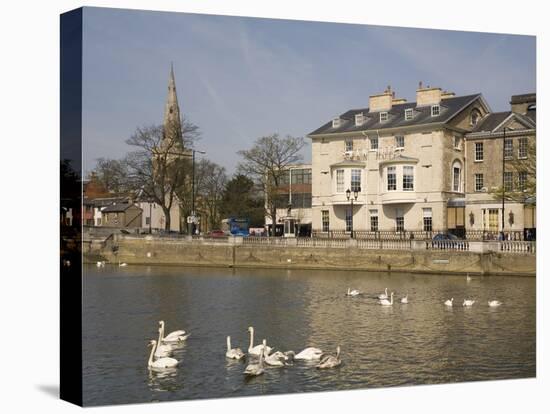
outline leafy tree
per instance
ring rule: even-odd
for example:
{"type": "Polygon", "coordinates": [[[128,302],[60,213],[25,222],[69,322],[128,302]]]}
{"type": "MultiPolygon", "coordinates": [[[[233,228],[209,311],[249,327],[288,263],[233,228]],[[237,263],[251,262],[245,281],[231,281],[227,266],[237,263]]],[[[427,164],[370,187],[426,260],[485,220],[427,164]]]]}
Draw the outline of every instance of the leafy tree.
{"type": "Polygon", "coordinates": [[[250,149],[238,151],[238,153],[244,160],[238,164],[237,171],[253,179],[258,187],[265,200],[266,212],[271,219],[274,226],[277,222],[276,211],[277,207],[276,202],[279,189],[287,167],[301,160],[303,156],[299,153],[305,145],[305,140],[301,137],[293,137],[288,135],[285,137],[280,137],[277,133],[272,135],[258,138],[250,149]]]}
{"type": "Polygon", "coordinates": [[[234,217],[245,217],[249,219],[251,227],[263,227],[264,223],[264,203],[262,197],[258,195],[254,182],[249,178],[241,174],[236,174],[226,185],[222,196],[221,205],[221,214],[223,218],[234,217]]]}

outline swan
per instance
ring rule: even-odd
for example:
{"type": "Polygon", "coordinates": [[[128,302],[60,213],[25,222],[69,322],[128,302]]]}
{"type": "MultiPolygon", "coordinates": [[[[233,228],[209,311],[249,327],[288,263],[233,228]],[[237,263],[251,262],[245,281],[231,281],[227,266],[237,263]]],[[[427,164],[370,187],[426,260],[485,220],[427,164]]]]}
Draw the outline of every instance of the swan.
{"type": "MultiPolygon", "coordinates": [[[[250,334],[250,342],[248,350],[248,353],[254,356],[260,356],[265,345],[261,344],[256,346],[253,346],[254,338],[254,329],[251,325],[248,329],[248,331],[250,334]]],[[[267,354],[268,356],[272,349],[268,346],[267,345],[266,352],[266,356],[267,354]]]]}
{"type": "Polygon", "coordinates": [[[294,359],[299,360],[318,360],[320,359],[323,352],[321,349],[313,347],[308,347],[300,352],[294,356],[294,359]]]}
{"type": "Polygon", "coordinates": [[[119,260],[119,267],[126,267],[127,265],[127,263],[123,262],[121,263],[119,260]]]}
{"type": "Polygon", "coordinates": [[[387,299],[383,299],[379,301],[380,305],[386,306],[390,306],[393,305],[393,298],[394,292],[391,292],[390,298],[392,299],[389,302],[387,299]]]}
{"type": "Polygon", "coordinates": [[[469,307],[473,306],[473,305],[475,302],[475,300],[470,300],[464,299],[463,306],[465,307],[469,307]]]}
{"type": "Polygon", "coordinates": [[[96,265],[98,268],[101,267],[105,267],[105,261],[98,261],[97,260],[96,265]]]}
{"type": "Polygon", "coordinates": [[[186,331],[182,330],[177,330],[172,332],[165,336],[164,335],[164,328],[165,324],[163,320],[159,321],[159,326],[162,332],[161,335],[162,335],[162,339],[161,344],[164,344],[179,343],[186,340],[189,336],[190,334],[186,335],[186,331]]]}
{"type": "Polygon", "coordinates": [[[489,301],[488,304],[491,307],[496,307],[501,305],[503,303],[497,300],[491,300],[493,301],[489,301]]]}
{"type": "Polygon", "coordinates": [[[401,299],[401,303],[406,304],[408,303],[408,294],[407,294],[402,298],[401,299]]]}
{"type": "Polygon", "coordinates": [[[469,275],[469,274],[468,272],[466,278],[467,282],[471,281],[472,279],[469,275]]]}
{"type": "Polygon", "coordinates": [[[348,289],[346,295],[347,296],[356,296],[360,294],[361,293],[357,290],[355,289],[351,290],[348,286],[348,289]]]}
{"type": "MultiPolygon", "coordinates": [[[[285,356],[282,352],[278,351],[270,355],[265,356],[265,358],[264,362],[268,365],[277,367],[281,367],[285,365],[284,361],[285,361],[286,357],[285,356]]],[[[266,341],[266,339],[263,339],[263,344],[264,350],[267,346],[266,341]]]]}
{"type": "Polygon", "coordinates": [[[321,369],[325,369],[332,368],[339,366],[341,363],[341,359],[339,358],[340,354],[340,346],[337,346],[336,351],[336,356],[331,355],[327,355],[322,358],[320,362],[317,366],[317,368],[321,369]]]}
{"type": "Polygon", "coordinates": [[[262,348],[259,355],[259,359],[257,363],[252,363],[248,365],[245,369],[244,374],[246,375],[253,376],[257,376],[263,374],[264,370],[264,358],[265,348],[262,348]]]}
{"type": "Polygon", "coordinates": [[[157,342],[156,340],[151,340],[148,345],[153,347],[149,356],[148,364],[148,368],[156,369],[160,369],[171,368],[178,366],[178,362],[175,358],[165,357],[159,358],[153,361],[153,355],[156,354],[157,342]]]}
{"type": "Polygon", "coordinates": [[[162,329],[159,328],[158,333],[159,331],[159,336],[155,350],[154,355],[157,358],[167,357],[171,355],[173,348],[173,346],[169,344],[163,344],[162,341],[162,329]]]}
{"type": "Polygon", "coordinates": [[[443,303],[447,306],[451,307],[453,306],[453,302],[454,298],[449,299],[451,300],[447,300],[443,303]]]}
{"type": "Polygon", "coordinates": [[[227,358],[240,360],[241,359],[245,356],[244,352],[239,348],[231,348],[231,343],[230,336],[227,336],[227,350],[226,354],[225,354],[227,358]]]}
{"type": "Polygon", "coordinates": [[[379,299],[381,300],[389,298],[388,297],[388,291],[386,287],[385,289],[385,293],[379,295],[378,298],[379,299]]]}

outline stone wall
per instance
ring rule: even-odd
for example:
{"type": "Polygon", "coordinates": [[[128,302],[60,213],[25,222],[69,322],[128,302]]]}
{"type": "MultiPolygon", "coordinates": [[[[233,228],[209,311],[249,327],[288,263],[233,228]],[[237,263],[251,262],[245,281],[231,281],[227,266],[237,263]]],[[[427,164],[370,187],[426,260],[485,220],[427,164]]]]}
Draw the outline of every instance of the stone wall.
{"type": "Polygon", "coordinates": [[[101,250],[84,258],[93,263],[98,256],[112,263],[125,262],[129,264],[241,267],[316,269],[409,272],[443,274],[462,274],[466,273],[492,275],[518,275],[535,276],[536,258],[534,254],[483,252],[473,252],[425,250],[372,250],[353,248],[336,248],[258,245],[242,245],[236,240],[229,242],[170,240],[150,238],[121,238],[105,245],[101,250]]]}

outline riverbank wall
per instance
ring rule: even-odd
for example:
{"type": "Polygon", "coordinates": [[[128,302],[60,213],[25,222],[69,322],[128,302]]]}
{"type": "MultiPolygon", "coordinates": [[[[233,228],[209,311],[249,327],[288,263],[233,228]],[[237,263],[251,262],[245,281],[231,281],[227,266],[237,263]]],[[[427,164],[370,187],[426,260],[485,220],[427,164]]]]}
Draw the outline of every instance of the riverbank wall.
{"type": "Polygon", "coordinates": [[[240,240],[193,240],[181,238],[175,239],[119,236],[111,238],[106,242],[91,243],[84,248],[84,261],[90,263],[100,260],[115,264],[122,262],[133,265],[171,265],[215,267],[279,268],[288,269],[329,269],[355,271],[428,273],[437,274],[462,274],[536,276],[536,255],[528,252],[500,252],[497,244],[476,246],[471,244],[467,250],[447,250],[429,249],[427,244],[421,241],[411,242],[407,245],[397,244],[388,248],[359,248],[355,240],[345,242],[338,247],[328,246],[300,246],[296,243],[290,244],[245,244],[240,240]]]}

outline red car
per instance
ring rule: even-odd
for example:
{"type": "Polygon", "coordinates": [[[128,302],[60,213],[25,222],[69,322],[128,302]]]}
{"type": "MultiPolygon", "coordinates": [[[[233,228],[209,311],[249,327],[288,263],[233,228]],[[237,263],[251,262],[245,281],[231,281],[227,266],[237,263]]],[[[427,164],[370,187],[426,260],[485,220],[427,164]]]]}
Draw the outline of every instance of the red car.
{"type": "Polygon", "coordinates": [[[227,235],[221,230],[213,230],[208,233],[208,235],[211,237],[224,237],[227,235]]]}

